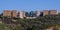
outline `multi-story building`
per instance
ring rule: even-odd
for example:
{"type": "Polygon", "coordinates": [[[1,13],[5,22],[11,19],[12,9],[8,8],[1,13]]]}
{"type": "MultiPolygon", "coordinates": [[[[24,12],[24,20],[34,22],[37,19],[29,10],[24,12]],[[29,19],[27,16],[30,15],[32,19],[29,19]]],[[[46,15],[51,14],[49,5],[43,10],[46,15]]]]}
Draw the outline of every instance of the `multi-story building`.
{"type": "Polygon", "coordinates": [[[40,13],[40,11],[36,11],[36,16],[40,16],[41,11],[40,13]]]}
{"type": "Polygon", "coordinates": [[[3,16],[12,17],[17,17],[22,18],[26,17],[29,18],[34,17],[35,18],[36,17],[49,15],[57,15],[59,13],[55,10],[43,10],[42,12],[40,11],[34,11],[28,12],[30,13],[23,11],[19,11],[18,14],[16,10],[11,11],[9,10],[4,10],[3,12],[3,16]]]}
{"type": "Polygon", "coordinates": [[[12,17],[17,17],[17,12],[18,11],[14,10],[12,12],[12,17]]]}
{"type": "Polygon", "coordinates": [[[25,11],[20,11],[19,13],[19,17],[22,18],[27,17],[25,15],[25,11]]]}
{"type": "Polygon", "coordinates": [[[4,10],[3,12],[3,16],[6,16],[11,17],[11,11],[9,10],[4,10]]]}
{"type": "Polygon", "coordinates": [[[26,17],[30,17],[30,15],[27,11],[25,14],[26,17]]]}
{"type": "Polygon", "coordinates": [[[3,12],[3,16],[12,17],[17,17],[17,11],[15,10],[12,11],[8,10],[4,10],[3,12]]]}
{"type": "Polygon", "coordinates": [[[58,14],[57,10],[51,10],[49,11],[50,15],[57,15],[58,14]]]}
{"type": "Polygon", "coordinates": [[[49,11],[47,10],[43,10],[43,16],[49,15],[49,11]]]}
{"type": "Polygon", "coordinates": [[[34,11],[32,11],[29,13],[30,17],[34,17],[35,15],[34,16],[34,11]]]}
{"type": "Polygon", "coordinates": [[[39,16],[39,12],[37,11],[31,11],[30,14],[31,17],[34,17],[39,16]]]}

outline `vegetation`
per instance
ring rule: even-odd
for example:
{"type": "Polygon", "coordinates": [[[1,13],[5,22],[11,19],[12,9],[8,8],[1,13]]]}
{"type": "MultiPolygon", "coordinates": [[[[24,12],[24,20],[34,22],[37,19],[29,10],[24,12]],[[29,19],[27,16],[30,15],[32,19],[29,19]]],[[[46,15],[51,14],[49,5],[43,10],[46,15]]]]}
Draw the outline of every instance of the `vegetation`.
{"type": "Polygon", "coordinates": [[[49,27],[56,27],[56,26],[60,27],[60,14],[56,15],[49,15],[41,17],[37,17],[36,19],[29,19],[23,18],[25,19],[17,18],[12,18],[4,17],[0,16],[0,21],[2,21],[2,23],[0,23],[0,30],[43,30],[49,27]],[[14,20],[16,21],[13,21],[14,20]]]}

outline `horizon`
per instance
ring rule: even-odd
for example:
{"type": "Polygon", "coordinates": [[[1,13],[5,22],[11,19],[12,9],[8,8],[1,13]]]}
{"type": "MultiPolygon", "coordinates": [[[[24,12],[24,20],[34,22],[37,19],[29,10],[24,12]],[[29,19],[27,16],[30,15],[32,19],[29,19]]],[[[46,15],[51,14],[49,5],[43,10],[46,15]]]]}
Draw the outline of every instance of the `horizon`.
{"type": "Polygon", "coordinates": [[[23,10],[28,12],[33,11],[40,10],[38,11],[47,10],[58,10],[56,11],[60,12],[60,0],[6,0],[8,1],[4,0],[0,0],[0,13],[4,10],[17,10],[18,11],[23,10]]]}

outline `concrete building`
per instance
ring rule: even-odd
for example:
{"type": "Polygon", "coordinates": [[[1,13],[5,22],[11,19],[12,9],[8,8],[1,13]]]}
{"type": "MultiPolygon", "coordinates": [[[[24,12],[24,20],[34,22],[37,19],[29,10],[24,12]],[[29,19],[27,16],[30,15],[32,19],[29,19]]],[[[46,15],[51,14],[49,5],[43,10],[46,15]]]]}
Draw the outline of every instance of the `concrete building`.
{"type": "Polygon", "coordinates": [[[40,11],[32,11],[30,12],[32,16],[32,17],[36,17],[40,15],[40,11]]]}
{"type": "Polygon", "coordinates": [[[9,10],[4,10],[3,12],[3,16],[6,16],[11,17],[11,11],[9,10]]]}
{"type": "Polygon", "coordinates": [[[18,11],[14,10],[12,12],[12,17],[17,17],[17,12],[18,11]]]}
{"type": "Polygon", "coordinates": [[[19,17],[22,18],[27,17],[25,15],[25,11],[20,11],[19,13],[19,17]]]}
{"type": "Polygon", "coordinates": [[[49,15],[49,11],[47,10],[43,10],[43,16],[48,15],[49,15]]]}
{"type": "Polygon", "coordinates": [[[36,16],[40,16],[41,12],[40,11],[36,11],[36,16]]]}
{"type": "Polygon", "coordinates": [[[57,10],[51,10],[49,11],[50,15],[57,15],[58,14],[57,10]]]}

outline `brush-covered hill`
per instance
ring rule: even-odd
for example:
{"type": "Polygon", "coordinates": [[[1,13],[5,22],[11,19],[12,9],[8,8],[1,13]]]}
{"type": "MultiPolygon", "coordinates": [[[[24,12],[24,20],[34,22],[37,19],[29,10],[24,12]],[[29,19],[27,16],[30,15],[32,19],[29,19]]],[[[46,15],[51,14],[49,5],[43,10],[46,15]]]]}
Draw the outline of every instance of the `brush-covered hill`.
{"type": "Polygon", "coordinates": [[[50,15],[38,17],[35,19],[29,19],[23,18],[25,19],[17,18],[11,18],[0,16],[0,23],[1,21],[0,26],[0,30],[43,30],[49,27],[53,27],[60,26],[60,13],[57,15],[50,15]]]}

